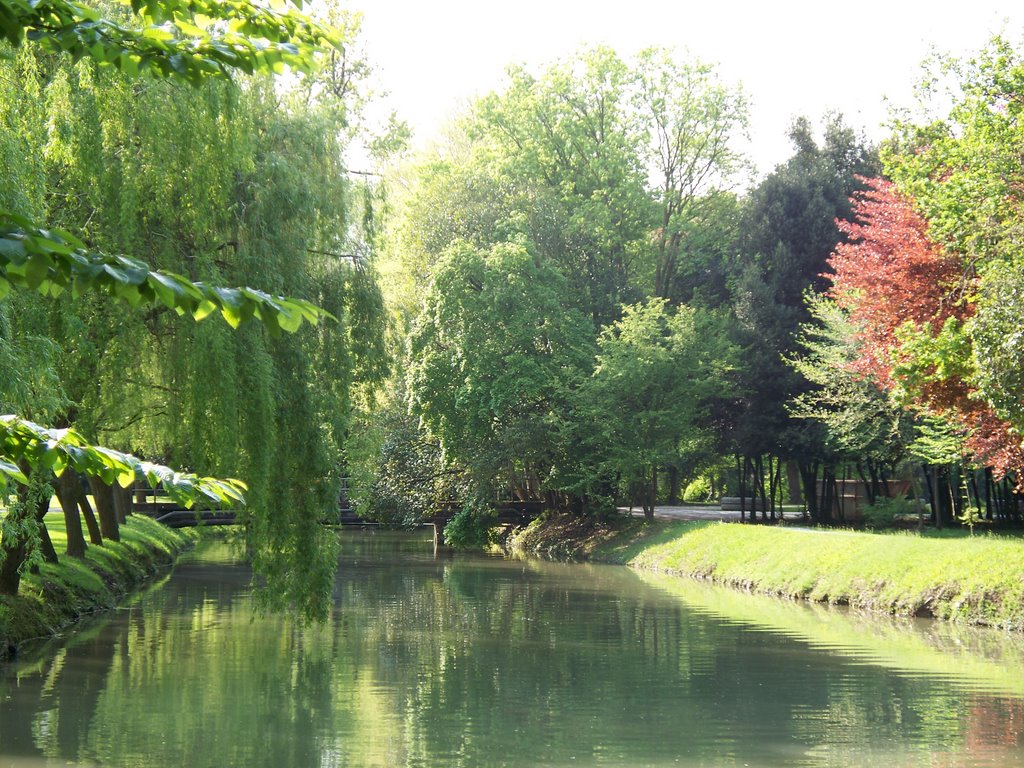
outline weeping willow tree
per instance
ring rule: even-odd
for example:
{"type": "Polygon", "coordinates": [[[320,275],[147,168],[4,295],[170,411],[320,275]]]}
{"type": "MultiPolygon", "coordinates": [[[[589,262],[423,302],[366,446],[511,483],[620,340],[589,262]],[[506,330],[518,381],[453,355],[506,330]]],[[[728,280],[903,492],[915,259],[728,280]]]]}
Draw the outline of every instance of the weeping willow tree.
{"type": "MultiPolygon", "coordinates": [[[[25,45],[5,64],[0,84],[0,163],[7,177],[19,180],[0,206],[78,233],[89,246],[110,253],[129,253],[155,268],[207,285],[256,285],[271,295],[302,296],[331,313],[337,321],[306,326],[286,339],[255,323],[235,327],[253,307],[240,294],[217,294],[226,323],[182,323],[175,312],[156,303],[135,312],[92,291],[77,298],[67,291],[32,314],[6,313],[12,352],[44,349],[29,338],[47,339],[53,346],[46,369],[55,377],[57,397],[48,416],[73,425],[90,438],[201,474],[238,476],[249,486],[244,511],[248,549],[268,605],[293,607],[306,616],[324,616],[335,564],[334,537],[318,524],[336,509],[353,392],[384,377],[382,308],[373,265],[372,207],[363,205],[369,190],[347,178],[342,159],[353,130],[356,87],[316,87],[319,78],[331,86],[336,72],[328,66],[291,94],[264,77],[208,82],[193,88],[172,80],[139,80],[87,59],[77,63],[25,45]]],[[[0,381],[0,400],[13,402],[14,383],[0,381]]],[[[39,303],[39,296],[18,297],[19,301],[39,303]]]]}

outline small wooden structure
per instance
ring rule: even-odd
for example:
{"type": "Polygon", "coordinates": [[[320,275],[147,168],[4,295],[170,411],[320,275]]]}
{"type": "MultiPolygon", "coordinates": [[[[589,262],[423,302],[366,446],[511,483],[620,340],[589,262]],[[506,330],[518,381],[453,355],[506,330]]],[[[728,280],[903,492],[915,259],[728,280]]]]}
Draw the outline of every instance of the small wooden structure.
{"type": "Polygon", "coordinates": [[[133,513],[145,515],[171,528],[193,527],[200,525],[232,525],[236,523],[235,511],[228,509],[189,509],[161,494],[159,490],[140,486],[133,489],[134,501],[132,508],[133,513]]]}
{"type": "MultiPolygon", "coordinates": [[[[833,501],[832,516],[836,519],[848,522],[858,522],[863,520],[863,511],[865,507],[869,506],[871,497],[866,483],[858,479],[835,479],[835,486],[836,493],[833,501]]],[[[900,480],[889,480],[887,484],[890,498],[904,498],[912,487],[910,481],[900,480]]],[[[818,481],[817,490],[820,498],[824,498],[822,481],[818,481]]]]}

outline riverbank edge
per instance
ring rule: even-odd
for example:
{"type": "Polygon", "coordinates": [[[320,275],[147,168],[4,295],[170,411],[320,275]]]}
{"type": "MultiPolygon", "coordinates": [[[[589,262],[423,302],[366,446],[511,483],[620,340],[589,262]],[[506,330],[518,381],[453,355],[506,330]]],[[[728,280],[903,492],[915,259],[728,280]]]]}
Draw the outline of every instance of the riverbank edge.
{"type": "Polygon", "coordinates": [[[763,526],[701,521],[644,521],[621,518],[606,522],[585,518],[554,516],[539,520],[510,537],[505,546],[511,551],[550,558],[609,563],[713,582],[749,592],[850,607],[860,610],[903,617],[928,617],[1024,632],[1024,540],[988,535],[958,538],[931,538],[909,533],[877,533],[784,526],[763,526]]]}
{"type": "Polygon", "coordinates": [[[120,528],[121,542],[107,541],[101,546],[89,546],[84,560],[62,556],[57,564],[43,563],[36,574],[24,574],[18,596],[0,596],[0,663],[14,656],[25,642],[56,637],[85,617],[114,608],[129,594],[153,579],[155,575],[173,565],[179,555],[193,547],[198,537],[193,530],[174,530],[143,516],[132,515],[120,528]]]}

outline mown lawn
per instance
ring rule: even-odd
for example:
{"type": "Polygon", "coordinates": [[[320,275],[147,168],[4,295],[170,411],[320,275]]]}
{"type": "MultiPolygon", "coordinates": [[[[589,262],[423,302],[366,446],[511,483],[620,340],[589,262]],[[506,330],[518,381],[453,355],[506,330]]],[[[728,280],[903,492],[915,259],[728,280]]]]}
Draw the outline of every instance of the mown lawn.
{"type": "Polygon", "coordinates": [[[555,520],[538,523],[517,540],[517,545],[528,550],[551,548],[558,539],[569,543],[562,546],[563,552],[596,560],[710,580],[747,590],[849,606],[901,616],[926,615],[950,620],[1024,630],[1024,541],[1018,536],[948,532],[926,534],[908,533],[881,533],[782,526],[743,525],[731,523],[685,522],[627,523],[617,526],[574,530],[555,520]]]}

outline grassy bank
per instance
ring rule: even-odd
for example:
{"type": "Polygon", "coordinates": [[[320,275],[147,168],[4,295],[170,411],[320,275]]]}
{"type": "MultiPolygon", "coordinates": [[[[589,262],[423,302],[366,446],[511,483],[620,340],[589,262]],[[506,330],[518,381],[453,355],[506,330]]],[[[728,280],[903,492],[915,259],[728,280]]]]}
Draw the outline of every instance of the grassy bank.
{"type": "MultiPolygon", "coordinates": [[[[121,528],[122,541],[89,547],[84,561],[62,556],[58,564],[42,563],[38,573],[25,573],[17,597],[0,596],[0,660],[9,649],[30,639],[51,637],[83,616],[114,607],[121,596],[142,583],[160,568],[170,565],[176,554],[193,544],[193,534],[171,530],[148,518],[134,515],[121,528]]],[[[47,517],[47,527],[58,553],[62,552],[66,543],[62,517],[52,514],[47,517]]]]}
{"type": "Polygon", "coordinates": [[[656,522],[620,521],[607,525],[585,520],[555,518],[533,524],[513,540],[512,546],[518,550],[630,565],[638,568],[709,580],[750,591],[835,604],[900,616],[930,616],[955,621],[1024,631],[1024,540],[988,535],[954,537],[900,533],[888,534],[698,522],[656,522]]]}

